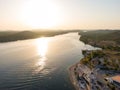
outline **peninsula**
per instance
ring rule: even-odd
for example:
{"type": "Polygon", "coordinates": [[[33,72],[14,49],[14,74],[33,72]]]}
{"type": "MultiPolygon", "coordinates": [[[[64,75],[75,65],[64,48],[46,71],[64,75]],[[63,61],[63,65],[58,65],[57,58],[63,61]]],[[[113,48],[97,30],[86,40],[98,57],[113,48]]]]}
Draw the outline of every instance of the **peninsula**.
{"type": "Polygon", "coordinates": [[[120,31],[118,30],[97,30],[95,31],[83,31],[79,32],[79,35],[81,35],[80,40],[84,42],[86,44],[88,44],[96,47],[100,47],[102,49],[100,50],[83,50],[82,52],[84,56],[81,60],[69,68],[69,72],[71,77],[71,81],[77,90],[120,90],[120,31]]]}

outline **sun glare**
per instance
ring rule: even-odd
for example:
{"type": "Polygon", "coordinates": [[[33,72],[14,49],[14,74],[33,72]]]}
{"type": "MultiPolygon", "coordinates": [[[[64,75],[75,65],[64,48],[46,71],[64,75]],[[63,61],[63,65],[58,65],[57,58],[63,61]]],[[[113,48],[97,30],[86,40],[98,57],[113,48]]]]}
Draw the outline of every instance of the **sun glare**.
{"type": "Polygon", "coordinates": [[[50,28],[55,27],[59,24],[61,19],[60,18],[60,11],[59,11],[57,6],[50,0],[28,0],[28,2],[26,2],[22,10],[22,16],[21,18],[23,22],[24,23],[29,26],[33,28],[50,28]]]}
{"type": "Polygon", "coordinates": [[[47,57],[46,56],[48,49],[48,47],[49,39],[44,37],[42,38],[36,39],[35,41],[36,49],[39,57],[40,55],[40,58],[38,60],[35,64],[36,67],[37,65],[37,67],[33,73],[33,74],[37,74],[38,73],[42,70],[43,70],[46,64],[47,57]]]}
{"type": "Polygon", "coordinates": [[[47,57],[46,56],[48,48],[48,44],[50,39],[43,37],[35,40],[35,44],[37,48],[37,52],[40,57],[40,58],[35,64],[35,66],[39,67],[37,68],[36,68],[34,72],[33,73],[33,74],[37,74],[38,73],[42,70],[43,70],[46,64],[46,61],[47,57]]]}
{"type": "Polygon", "coordinates": [[[38,54],[42,57],[46,57],[45,56],[47,52],[49,39],[48,41],[48,39],[43,37],[44,38],[37,39],[36,42],[38,54]]]}

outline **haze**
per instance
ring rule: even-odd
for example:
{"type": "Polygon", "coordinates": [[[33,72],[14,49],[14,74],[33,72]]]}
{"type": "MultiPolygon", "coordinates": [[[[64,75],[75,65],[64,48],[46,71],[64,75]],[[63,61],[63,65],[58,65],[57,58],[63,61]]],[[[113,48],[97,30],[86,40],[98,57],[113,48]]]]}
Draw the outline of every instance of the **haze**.
{"type": "Polygon", "coordinates": [[[120,0],[0,0],[0,30],[15,30],[42,29],[119,29],[120,27],[120,9],[119,11],[120,5],[120,0]]]}

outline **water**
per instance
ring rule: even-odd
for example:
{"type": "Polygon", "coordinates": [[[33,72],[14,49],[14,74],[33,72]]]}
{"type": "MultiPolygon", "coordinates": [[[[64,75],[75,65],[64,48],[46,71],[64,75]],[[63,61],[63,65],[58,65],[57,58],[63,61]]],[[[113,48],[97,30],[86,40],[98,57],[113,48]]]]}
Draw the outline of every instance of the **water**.
{"type": "Polygon", "coordinates": [[[70,34],[66,34],[53,37],[42,38],[27,40],[13,42],[5,43],[1,43],[0,46],[0,90],[74,90],[69,78],[68,71],[69,66],[77,62],[83,57],[81,51],[81,50],[86,48],[89,49],[94,49],[94,48],[88,45],[85,45],[83,42],[79,41],[79,37],[81,37],[76,33],[68,33],[70,34]]]}

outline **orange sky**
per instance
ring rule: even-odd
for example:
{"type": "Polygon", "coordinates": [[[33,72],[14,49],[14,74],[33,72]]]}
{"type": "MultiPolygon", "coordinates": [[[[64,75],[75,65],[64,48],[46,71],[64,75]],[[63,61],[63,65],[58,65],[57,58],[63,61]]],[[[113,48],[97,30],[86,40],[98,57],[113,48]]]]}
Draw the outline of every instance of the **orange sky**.
{"type": "Polygon", "coordinates": [[[119,29],[120,27],[120,9],[119,11],[120,5],[120,0],[0,0],[0,30],[15,30],[34,29],[119,29]]]}

